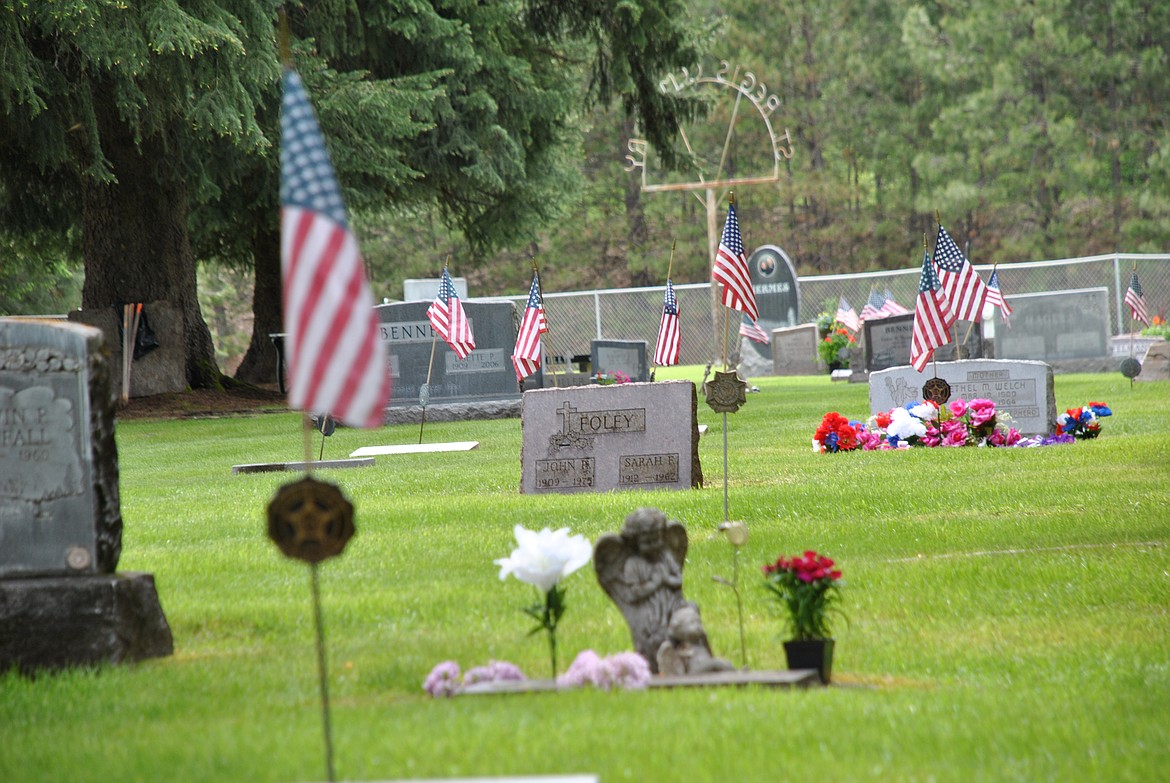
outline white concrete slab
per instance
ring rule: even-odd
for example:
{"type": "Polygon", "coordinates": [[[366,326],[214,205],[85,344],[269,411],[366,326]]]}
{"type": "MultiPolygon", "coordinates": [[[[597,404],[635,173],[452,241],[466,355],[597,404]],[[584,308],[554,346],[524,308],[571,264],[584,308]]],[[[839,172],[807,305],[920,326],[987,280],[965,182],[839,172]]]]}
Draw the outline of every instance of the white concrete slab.
{"type": "Polygon", "coordinates": [[[476,449],[479,445],[479,441],[464,441],[460,442],[453,442],[375,446],[361,447],[351,453],[350,457],[370,457],[391,455],[464,451],[476,449]]]}

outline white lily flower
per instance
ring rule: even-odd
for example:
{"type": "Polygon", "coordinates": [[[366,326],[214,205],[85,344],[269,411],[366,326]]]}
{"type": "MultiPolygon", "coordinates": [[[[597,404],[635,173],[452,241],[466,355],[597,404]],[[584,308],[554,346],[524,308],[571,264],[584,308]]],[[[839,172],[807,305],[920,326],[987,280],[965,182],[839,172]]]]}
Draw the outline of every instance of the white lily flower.
{"type": "Polygon", "coordinates": [[[535,586],[543,593],[547,593],[564,578],[587,564],[592,557],[592,546],[583,535],[570,535],[567,527],[552,531],[547,527],[538,532],[531,531],[518,524],[513,530],[518,545],[508,558],[498,559],[493,562],[501,567],[499,577],[502,581],[512,574],[521,581],[535,586]]]}

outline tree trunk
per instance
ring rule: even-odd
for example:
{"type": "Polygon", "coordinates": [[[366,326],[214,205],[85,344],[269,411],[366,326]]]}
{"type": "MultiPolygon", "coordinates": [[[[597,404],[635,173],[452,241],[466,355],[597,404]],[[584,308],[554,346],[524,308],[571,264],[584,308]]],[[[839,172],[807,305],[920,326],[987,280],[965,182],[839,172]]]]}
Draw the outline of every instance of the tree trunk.
{"type": "Polygon", "coordinates": [[[136,145],[124,125],[117,121],[113,100],[98,102],[99,126],[105,152],[117,182],[105,184],[84,177],[82,187],[83,255],[86,268],[81,303],[84,309],[114,308],[133,302],[166,301],[184,314],[186,384],[193,388],[215,388],[221,384],[211,334],[200,312],[197,295],[196,266],[187,231],[188,202],[186,188],[182,181],[160,182],[154,165],[168,153],[158,138],[147,138],[136,145]]]}
{"type": "Polygon", "coordinates": [[[253,241],[254,281],[253,304],[253,331],[248,349],[235,375],[238,380],[250,383],[273,383],[277,377],[277,354],[269,335],[282,332],[282,298],[280,256],[280,236],[275,224],[271,228],[260,233],[253,241]]]}

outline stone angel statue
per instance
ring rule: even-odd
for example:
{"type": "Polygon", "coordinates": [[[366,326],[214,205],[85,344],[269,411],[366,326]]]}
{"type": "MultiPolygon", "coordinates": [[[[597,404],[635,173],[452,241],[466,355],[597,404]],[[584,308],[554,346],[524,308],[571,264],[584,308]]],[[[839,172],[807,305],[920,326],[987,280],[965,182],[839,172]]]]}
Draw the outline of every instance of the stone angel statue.
{"type": "Polygon", "coordinates": [[[658,673],[658,650],[668,638],[669,623],[673,611],[684,602],[682,587],[682,571],[688,544],[686,530],[680,523],[667,520],[664,513],[654,508],[639,508],[626,517],[620,535],[607,534],[600,537],[594,547],[594,563],[600,585],[620,609],[629,627],[635,648],[648,662],[653,672],[658,673]]]}

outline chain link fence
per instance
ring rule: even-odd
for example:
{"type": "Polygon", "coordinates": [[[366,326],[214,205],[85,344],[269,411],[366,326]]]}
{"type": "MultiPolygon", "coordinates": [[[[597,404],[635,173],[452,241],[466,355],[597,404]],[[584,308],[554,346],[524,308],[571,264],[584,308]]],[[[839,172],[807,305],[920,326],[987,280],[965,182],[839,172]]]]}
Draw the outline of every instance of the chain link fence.
{"type": "MultiPolygon", "coordinates": [[[[1020,294],[1105,287],[1109,289],[1112,334],[1125,334],[1135,327],[1123,299],[1134,269],[1138,274],[1149,314],[1165,319],[1170,308],[1170,254],[1114,254],[1081,258],[1017,263],[997,267],[1001,290],[1007,298],[1020,294]]],[[[557,293],[544,292],[544,302],[550,331],[545,337],[545,353],[569,361],[575,355],[589,355],[593,339],[646,340],[651,355],[656,341],[663,307],[664,286],[557,293]]],[[[835,310],[838,298],[844,296],[859,313],[872,288],[890,291],[897,302],[913,311],[921,269],[917,267],[909,269],[798,278],[801,301],[798,322],[813,322],[825,303],[832,302],[830,312],[835,310]]],[[[715,346],[710,283],[675,285],[680,310],[681,364],[704,364],[721,355],[722,346],[715,346]]],[[[974,266],[986,283],[993,267],[989,265],[974,266]]],[[[527,295],[508,297],[522,312],[527,295]]],[[[731,322],[729,331],[734,349],[739,322],[731,322]]]]}

